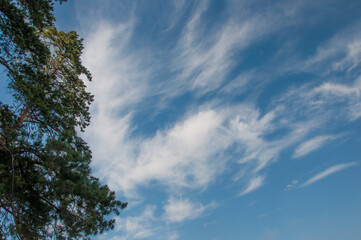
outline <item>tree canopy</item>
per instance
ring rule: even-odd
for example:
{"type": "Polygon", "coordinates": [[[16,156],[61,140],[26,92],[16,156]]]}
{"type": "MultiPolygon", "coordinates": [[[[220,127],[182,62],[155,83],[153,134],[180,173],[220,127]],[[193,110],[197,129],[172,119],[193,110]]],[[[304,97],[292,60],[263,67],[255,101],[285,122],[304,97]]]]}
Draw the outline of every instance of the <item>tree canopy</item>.
{"type": "MultiPolygon", "coordinates": [[[[55,238],[60,239],[85,238],[89,235],[100,233],[114,228],[114,220],[107,215],[119,213],[127,204],[117,200],[115,194],[106,185],[102,185],[97,178],[91,176],[90,164],[92,156],[91,151],[84,140],[78,134],[78,130],[84,131],[90,121],[89,107],[94,97],[87,91],[82,76],[91,80],[91,74],[82,64],[80,58],[83,49],[82,40],[75,31],[67,32],[58,31],[54,26],[53,2],[49,0],[0,0],[0,63],[6,70],[8,83],[13,95],[14,102],[11,106],[0,103],[0,191],[1,195],[0,206],[0,238],[14,237],[22,239],[55,238]]],[[[60,4],[66,0],[59,0],[60,4]]]]}

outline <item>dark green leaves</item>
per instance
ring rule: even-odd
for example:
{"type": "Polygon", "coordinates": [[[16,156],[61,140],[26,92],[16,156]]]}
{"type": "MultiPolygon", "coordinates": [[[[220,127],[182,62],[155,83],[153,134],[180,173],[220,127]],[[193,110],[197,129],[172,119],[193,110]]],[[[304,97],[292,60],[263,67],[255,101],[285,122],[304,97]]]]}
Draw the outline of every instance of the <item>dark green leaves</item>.
{"type": "Polygon", "coordinates": [[[83,48],[82,41],[74,30],[68,33],[57,30],[53,25],[52,1],[44,0],[0,0],[0,63],[7,70],[9,86],[14,96],[14,103],[11,107],[0,103],[0,239],[10,237],[25,239],[45,239],[49,238],[64,239],[75,239],[109,230],[114,227],[114,221],[106,216],[113,214],[119,214],[119,210],[124,209],[127,204],[116,200],[115,193],[109,190],[108,186],[101,184],[97,178],[92,177],[89,165],[92,157],[89,147],[77,134],[77,129],[84,130],[90,121],[89,107],[94,97],[87,91],[81,75],[91,81],[91,74],[82,64],[80,58],[83,48]]]}

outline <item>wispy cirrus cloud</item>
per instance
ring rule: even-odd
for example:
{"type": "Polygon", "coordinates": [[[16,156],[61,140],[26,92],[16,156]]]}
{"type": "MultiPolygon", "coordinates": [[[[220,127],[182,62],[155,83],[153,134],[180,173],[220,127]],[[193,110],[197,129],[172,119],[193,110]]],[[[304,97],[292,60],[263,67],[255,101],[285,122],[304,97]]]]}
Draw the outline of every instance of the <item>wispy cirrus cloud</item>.
{"type": "Polygon", "coordinates": [[[207,205],[203,205],[198,203],[193,202],[188,199],[177,199],[173,197],[171,197],[168,201],[166,205],[164,207],[164,218],[165,218],[167,222],[173,223],[182,222],[186,220],[189,220],[197,218],[204,214],[207,210],[216,207],[216,205],[214,202],[207,205]]]}
{"type": "Polygon", "coordinates": [[[123,230],[126,234],[126,236],[122,238],[124,239],[140,239],[149,237],[153,235],[154,235],[157,229],[152,228],[153,224],[151,223],[156,220],[155,219],[154,213],[156,206],[148,205],[145,209],[140,215],[135,217],[119,218],[116,219],[117,223],[117,231],[123,230]]]}
{"type": "Polygon", "coordinates": [[[315,151],[323,146],[328,142],[337,138],[337,136],[333,135],[321,135],[323,136],[318,136],[310,139],[304,142],[298,146],[295,150],[294,155],[293,153],[293,158],[299,158],[304,156],[314,151],[315,151]]]}
{"type": "MultiPolygon", "coordinates": [[[[155,213],[157,207],[153,205],[146,205],[143,211],[137,216],[130,216],[122,218],[120,217],[116,217],[116,224],[115,231],[121,236],[117,236],[110,238],[111,240],[117,240],[140,239],[150,239],[148,238],[163,240],[175,240],[179,238],[178,234],[162,223],[157,217],[155,213]]],[[[109,239],[109,236],[105,236],[104,235],[105,239],[109,239]]]]}
{"type": "Polygon", "coordinates": [[[296,179],[295,179],[289,184],[288,184],[284,190],[285,191],[291,191],[292,190],[298,185],[299,181],[296,179]]]}
{"type": "Polygon", "coordinates": [[[361,45],[360,38],[361,34],[359,30],[361,24],[360,20],[347,28],[336,34],[330,39],[323,44],[318,47],[314,55],[311,56],[302,63],[299,67],[313,71],[322,66],[328,65],[328,70],[320,74],[322,75],[327,75],[337,71],[346,71],[347,74],[351,74],[355,69],[361,62],[361,45]]]}
{"type": "Polygon", "coordinates": [[[351,122],[356,120],[361,117],[360,111],[361,101],[361,76],[357,76],[356,78],[351,77],[347,79],[349,83],[330,82],[326,80],[322,83],[315,86],[314,84],[306,84],[300,87],[292,88],[275,102],[278,104],[288,102],[287,106],[296,110],[297,111],[292,111],[296,117],[298,113],[302,112],[304,117],[312,118],[316,119],[317,118],[321,121],[329,121],[336,118],[345,121],[351,122]],[[338,104],[344,105],[342,108],[334,108],[338,104]]]}
{"type": "Polygon", "coordinates": [[[328,168],[312,177],[300,186],[301,187],[305,187],[310,185],[330,175],[356,165],[359,164],[356,162],[351,162],[349,163],[339,164],[328,168]]]}
{"type": "MultiPolygon", "coordinates": [[[[263,40],[276,32],[293,25],[297,25],[303,18],[302,14],[306,9],[304,4],[289,4],[285,2],[276,4],[265,11],[258,11],[257,7],[246,1],[241,4],[230,1],[226,10],[228,14],[228,17],[220,16],[216,24],[213,25],[208,22],[207,16],[209,7],[213,2],[205,0],[197,3],[185,26],[182,30],[180,37],[175,47],[172,52],[173,58],[172,71],[177,72],[168,89],[172,89],[173,94],[181,94],[190,90],[198,96],[200,96],[216,90],[225,83],[229,85],[225,89],[228,93],[233,85],[241,86],[247,89],[252,86],[246,86],[250,82],[245,80],[243,72],[235,77],[231,74],[234,70],[235,66],[241,66],[248,61],[239,54],[249,47],[263,40]],[[253,11],[246,10],[249,6],[253,11]],[[293,8],[292,14],[288,11],[293,8]],[[234,10],[238,9],[242,14],[234,10]]],[[[255,83],[260,84],[258,79],[254,79],[252,87],[255,83]]],[[[265,77],[262,81],[269,81],[265,77]]]]}
{"type": "Polygon", "coordinates": [[[258,176],[256,177],[251,179],[249,183],[249,184],[245,190],[240,193],[240,196],[246,195],[247,194],[253,191],[254,191],[259,188],[264,184],[264,177],[262,176],[258,176]]]}
{"type": "Polygon", "coordinates": [[[327,82],[318,87],[313,90],[311,94],[315,94],[313,95],[316,96],[320,93],[323,99],[335,102],[341,102],[345,100],[347,101],[347,106],[344,110],[344,113],[347,117],[349,121],[354,121],[361,117],[361,112],[360,114],[361,106],[361,76],[357,76],[359,77],[351,84],[347,84],[331,83],[327,82]]]}

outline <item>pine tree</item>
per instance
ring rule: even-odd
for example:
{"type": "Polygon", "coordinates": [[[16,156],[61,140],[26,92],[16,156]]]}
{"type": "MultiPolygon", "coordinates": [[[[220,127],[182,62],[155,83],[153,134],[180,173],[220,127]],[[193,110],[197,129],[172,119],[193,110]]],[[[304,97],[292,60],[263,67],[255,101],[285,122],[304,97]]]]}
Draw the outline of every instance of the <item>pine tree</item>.
{"type": "Polygon", "coordinates": [[[78,131],[84,131],[90,120],[89,107],[94,97],[87,91],[81,76],[91,80],[91,74],[82,64],[80,58],[83,48],[82,41],[74,30],[68,33],[57,30],[53,25],[53,2],[45,0],[0,0],[0,62],[6,70],[10,89],[13,93],[14,104],[10,106],[0,103],[0,221],[1,227],[0,238],[15,237],[22,239],[43,239],[47,238],[68,239],[79,238],[109,230],[114,227],[114,220],[106,216],[113,214],[119,214],[119,210],[124,209],[127,204],[117,200],[115,194],[105,185],[101,185],[98,179],[92,177],[89,165],[91,161],[91,152],[85,141],[79,137],[78,131]]]}

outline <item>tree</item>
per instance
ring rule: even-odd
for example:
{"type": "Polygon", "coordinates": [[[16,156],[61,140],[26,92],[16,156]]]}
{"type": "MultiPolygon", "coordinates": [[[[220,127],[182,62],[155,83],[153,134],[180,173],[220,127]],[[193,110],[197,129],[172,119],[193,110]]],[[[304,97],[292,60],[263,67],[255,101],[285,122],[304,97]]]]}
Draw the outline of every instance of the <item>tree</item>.
{"type": "Polygon", "coordinates": [[[0,103],[0,223],[1,227],[0,238],[12,237],[22,239],[40,239],[49,238],[66,239],[81,238],[112,229],[115,221],[107,216],[113,214],[119,214],[119,210],[124,209],[127,204],[116,199],[115,193],[109,190],[108,186],[100,184],[99,180],[91,175],[90,164],[91,152],[85,141],[79,137],[78,130],[84,131],[90,120],[89,107],[94,97],[87,91],[81,77],[83,76],[91,80],[91,74],[82,64],[80,58],[83,48],[82,41],[74,30],[68,33],[57,30],[53,25],[53,1],[45,0],[0,0],[0,62],[5,68],[8,76],[9,88],[13,91],[14,105],[10,106],[0,103]]]}

